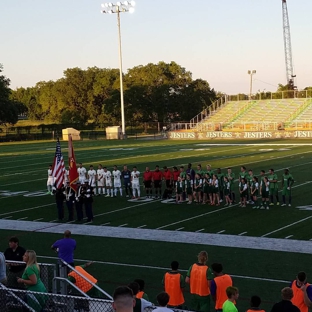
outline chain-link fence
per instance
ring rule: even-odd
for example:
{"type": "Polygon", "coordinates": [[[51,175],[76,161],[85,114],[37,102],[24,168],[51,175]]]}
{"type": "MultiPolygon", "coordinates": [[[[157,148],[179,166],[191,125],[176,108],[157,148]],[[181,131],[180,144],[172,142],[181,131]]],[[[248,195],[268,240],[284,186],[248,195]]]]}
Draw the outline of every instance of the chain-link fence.
{"type": "MultiPolygon", "coordinates": [[[[24,285],[22,284],[17,283],[17,278],[21,278],[23,273],[26,266],[27,265],[23,262],[6,260],[7,274],[7,287],[11,288],[24,289],[25,289],[24,285]]],[[[38,264],[40,268],[40,277],[47,290],[47,291],[52,292],[53,290],[53,280],[55,276],[56,278],[57,272],[57,267],[55,264],[39,263],[38,264]]]]}

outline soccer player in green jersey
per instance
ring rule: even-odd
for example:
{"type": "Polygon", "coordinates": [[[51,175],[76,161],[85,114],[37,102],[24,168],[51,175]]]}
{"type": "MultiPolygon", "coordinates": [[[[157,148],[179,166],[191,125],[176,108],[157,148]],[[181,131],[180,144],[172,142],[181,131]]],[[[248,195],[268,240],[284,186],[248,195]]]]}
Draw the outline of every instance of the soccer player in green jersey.
{"type": "Polygon", "coordinates": [[[193,182],[194,182],[191,178],[191,174],[187,174],[186,176],[185,185],[185,191],[188,197],[188,201],[187,204],[192,204],[193,198],[193,182]]]}
{"type": "Polygon", "coordinates": [[[232,201],[230,195],[231,197],[231,182],[230,184],[229,179],[226,175],[224,178],[224,194],[226,202],[224,206],[227,206],[232,205],[232,201]]]}
{"type": "Polygon", "coordinates": [[[253,208],[254,209],[260,208],[260,206],[258,206],[258,198],[257,198],[259,191],[259,187],[258,178],[254,176],[252,182],[251,181],[250,192],[251,196],[253,201],[255,205],[253,208]]]}
{"type": "Polygon", "coordinates": [[[213,171],[212,168],[210,164],[206,165],[206,173],[207,173],[212,177],[214,173],[214,169],[213,171]]]}
{"type": "Polygon", "coordinates": [[[197,167],[196,171],[195,169],[195,174],[200,174],[198,175],[203,176],[204,172],[202,169],[202,168],[201,164],[198,164],[197,167]]]}
{"type": "Polygon", "coordinates": [[[265,176],[261,182],[260,192],[262,199],[262,207],[261,205],[260,209],[269,209],[269,187],[270,183],[267,177],[265,176]]]}
{"type": "Polygon", "coordinates": [[[283,204],[280,206],[286,206],[286,196],[288,196],[288,205],[291,206],[291,198],[292,200],[291,192],[291,188],[294,182],[293,176],[290,174],[289,169],[285,169],[284,172],[282,182],[282,188],[283,186],[282,194],[282,198],[283,204]]]}
{"type": "Polygon", "coordinates": [[[226,295],[227,293],[228,300],[225,301],[222,307],[222,311],[225,312],[238,312],[238,310],[235,305],[235,303],[239,296],[238,288],[231,286],[229,286],[226,290],[226,295]]]}
{"type": "Polygon", "coordinates": [[[178,204],[183,202],[183,192],[185,188],[184,182],[181,177],[182,176],[179,176],[175,186],[176,194],[176,203],[178,204]]]}
{"type": "Polygon", "coordinates": [[[224,192],[224,175],[221,171],[221,168],[217,168],[216,174],[218,179],[219,185],[220,202],[220,203],[223,202],[224,192]]]}
{"type": "Polygon", "coordinates": [[[270,183],[270,206],[273,206],[274,204],[274,195],[276,198],[276,204],[279,205],[278,187],[278,178],[276,174],[274,173],[274,169],[270,169],[269,171],[268,180],[270,183]]]}
{"type": "Polygon", "coordinates": [[[195,202],[200,203],[202,200],[202,179],[200,174],[196,173],[195,177],[194,188],[194,194],[195,202]]]}
{"type": "Polygon", "coordinates": [[[253,183],[253,179],[254,175],[252,170],[250,170],[252,169],[248,170],[248,175],[246,176],[248,187],[248,191],[247,200],[248,202],[248,199],[250,204],[254,204],[254,201],[252,199],[253,195],[252,197],[251,191],[251,187],[253,183]],[[250,197],[250,201],[249,199],[250,197]]]}
{"type": "Polygon", "coordinates": [[[232,203],[235,203],[235,192],[234,192],[232,187],[235,180],[235,173],[232,172],[232,168],[228,167],[230,168],[227,168],[227,175],[226,175],[228,179],[231,186],[231,190],[230,197],[232,201],[232,203]]]}

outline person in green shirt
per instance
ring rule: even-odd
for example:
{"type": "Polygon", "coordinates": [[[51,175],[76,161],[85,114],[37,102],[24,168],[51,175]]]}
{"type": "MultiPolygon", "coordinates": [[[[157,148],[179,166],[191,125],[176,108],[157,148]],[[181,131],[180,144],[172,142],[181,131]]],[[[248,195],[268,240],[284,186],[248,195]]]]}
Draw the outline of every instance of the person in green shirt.
{"type": "Polygon", "coordinates": [[[219,182],[218,185],[219,183],[219,191],[220,203],[223,202],[224,196],[224,175],[221,171],[221,168],[217,168],[216,174],[219,182]]]}
{"type": "Polygon", "coordinates": [[[270,182],[268,181],[268,177],[265,176],[261,181],[260,188],[260,194],[262,198],[262,204],[260,208],[261,209],[269,209],[269,188],[270,182]]]}
{"type": "Polygon", "coordinates": [[[235,198],[235,193],[232,187],[235,180],[235,173],[232,172],[232,168],[228,167],[230,168],[227,168],[227,175],[226,175],[228,179],[231,186],[230,198],[231,198],[232,203],[235,203],[236,196],[235,198]]]}
{"type": "MultiPolygon", "coordinates": [[[[35,251],[31,250],[27,250],[23,256],[23,260],[26,264],[26,267],[22,276],[22,277],[17,279],[17,282],[24,284],[27,290],[40,293],[48,293],[43,283],[40,278],[40,269],[37,260],[35,251]]],[[[26,303],[36,311],[40,311],[44,308],[47,298],[47,296],[43,294],[37,294],[33,295],[28,293],[26,296],[26,303]]]]}
{"type": "Polygon", "coordinates": [[[183,202],[183,191],[185,190],[185,186],[184,182],[181,177],[182,176],[179,176],[175,186],[176,196],[176,203],[179,204],[183,202]]]}
{"type": "Polygon", "coordinates": [[[198,262],[191,265],[186,275],[185,282],[190,285],[190,292],[192,297],[191,306],[192,310],[197,311],[206,312],[210,312],[210,292],[209,288],[210,282],[214,277],[212,270],[206,264],[208,260],[208,253],[205,251],[201,251],[198,255],[198,262]]]}
{"type": "Polygon", "coordinates": [[[193,198],[193,185],[194,181],[191,179],[191,175],[189,174],[187,174],[185,182],[185,191],[188,197],[188,201],[187,204],[192,204],[193,198]]]}
{"type": "Polygon", "coordinates": [[[274,204],[274,195],[276,198],[276,205],[279,205],[278,187],[278,178],[276,174],[274,173],[274,169],[270,169],[269,172],[268,179],[270,183],[269,194],[270,192],[270,206],[273,206],[274,204]]]}
{"type": "Polygon", "coordinates": [[[195,177],[194,186],[194,195],[195,201],[196,203],[200,203],[202,200],[202,188],[203,182],[200,174],[196,173],[195,177]]]}
{"type": "Polygon", "coordinates": [[[230,184],[229,179],[226,175],[224,178],[224,194],[226,202],[224,206],[227,206],[232,205],[231,194],[231,182],[230,184]]]}
{"type": "Polygon", "coordinates": [[[226,293],[228,298],[224,303],[222,307],[222,312],[238,312],[238,310],[235,305],[235,303],[239,296],[239,293],[238,288],[231,286],[230,286],[226,289],[226,293]]]}
{"type": "Polygon", "coordinates": [[[195,169],[195,174],[198,174],[202,176],[204,174],[204,170],[203,172],[201,164],[198,164],[197,167],[196,171],[195,169]]]}
{"type": "Polygon", "coordinates": [[[290,174],[289,169],[285,169],[284,172],[282,182],[282,188],[283,186],[282,194],[282,198],[283,204],[280,206],[286,206],[286,196],[288,196],[288,205],[291,206],[291,198],[292,200],[291,191],[292,186],[294,183],[294,179],[292,175],[290,174]]]}
{"type": "Polygon", "coordinates": [[[253,179],[254,175],[252,170],[250,170],[252,169],[248,170],[248,174],[246,178],[247,178],[248,190],[247,200],[249,200],[249,204],[254,204],[253,197],[251,193],[251,188],[253,184],[253,179]]]}
{"type": "Polygon", "coordinates": [[[258,205],[258,201],[259,187],[258,178],[254,176],[253,175],[253,179],[250,186],[250,192],[252,200],[254,204],[254,205],[253,209],[257,209],[261,207],[258,205]]]}

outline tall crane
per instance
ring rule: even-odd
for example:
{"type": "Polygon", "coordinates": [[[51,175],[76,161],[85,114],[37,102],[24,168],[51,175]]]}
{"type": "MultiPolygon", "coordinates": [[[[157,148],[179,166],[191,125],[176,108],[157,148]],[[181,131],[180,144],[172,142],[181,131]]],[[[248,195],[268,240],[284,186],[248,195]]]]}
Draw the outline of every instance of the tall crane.
{"type": "Polygon", "coordinates": [[[294,85],[294,79],[296,76],[293,71],[292,49],[291,43],[291,39],[290,26],[288,13],[287,4],[286,0],[282,0],[283,18],[283,23],[284,43],[285,55],[286,71],[287,83],[289,87],[290,91],[296,88],[294,85]]]}

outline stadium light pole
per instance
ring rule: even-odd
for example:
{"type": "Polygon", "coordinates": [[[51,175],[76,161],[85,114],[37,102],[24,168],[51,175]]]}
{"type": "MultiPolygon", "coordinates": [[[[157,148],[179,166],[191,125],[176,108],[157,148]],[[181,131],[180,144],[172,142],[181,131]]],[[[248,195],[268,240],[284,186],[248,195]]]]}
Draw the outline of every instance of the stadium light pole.
{"type": "Polygon", "coordinates": [[[126,12],[133,13],[134,9],[135,3],[134,1],[127,1],[121,2],[119,1],[115,4],[110,2],[101,4],[102,9],[100,13],[109,14],[113,14],[113,13],[117,14],[118,37],[119,51],[119,58],[120,80],[120,90],[121,108],[121,112],[122,134],[124,140],[126,138],[125,127],[125,123],[124,100],[123,83],[122,60],[122,55],[121,36],[120,17],[120,13],[124,13],[126,12]]]}
{"type": "Polygon", "coordinates": [[[250,75],[250,89],[249,96],[249,100],[251,100],[252,94],[252,87],[253,81],[252,77],[255,73],[256,75],[256,70],[248,70],[248,74],[250,75]]]}

